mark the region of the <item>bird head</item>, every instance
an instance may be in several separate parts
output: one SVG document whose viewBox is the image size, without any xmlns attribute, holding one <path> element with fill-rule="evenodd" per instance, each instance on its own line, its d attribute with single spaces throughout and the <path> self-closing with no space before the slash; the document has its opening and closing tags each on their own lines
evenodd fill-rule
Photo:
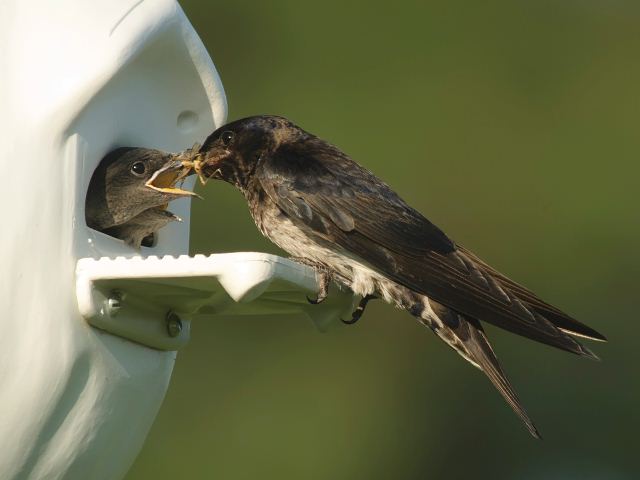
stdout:
<svg viewBox="0 0 640 480">
<path fill-rule="evenodd" d="M 91 178 L 86 200 L 86 223 L 92 228 L 99 230 L 125 223 L 147 209 L 165 205 L 170 201 L 185 195 L 194 195 L 192 192 L 173 187 L 182 177 L 179 171 L 169 168 L 176 163 L 175 155 L 152 149 L 124 147 L 110 152 L 101 162 Z"/>
<path fill-rule="evenodd" d="M 290 141 L 306 133 L 283 117 L 262 115 L 246 118 L 229 123 L 214 131 L 195 154 L 191 151 L 182 157 L 184 166 L 188 169 L 193 169 L 189 173 L 198 173 L 201 179 L 206 178 L 220 179 L 232 184 L 242 190 L 246 188 L 247 184 L 258 165 L 262 156 L 271 152 L 278 148 L 282 143 Z"/>
</svg>

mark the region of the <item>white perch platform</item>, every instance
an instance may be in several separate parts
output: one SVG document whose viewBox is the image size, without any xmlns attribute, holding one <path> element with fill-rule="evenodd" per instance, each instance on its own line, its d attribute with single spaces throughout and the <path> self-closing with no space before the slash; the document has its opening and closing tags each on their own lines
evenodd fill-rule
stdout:
<svg viewBox="0 0 640 480">
<path fill-rule="evenodd" d="M 223 314 L 228 315 L 305 314 L 321 331 L 340 317 L 349 319 L 355 307 L 354 296 L 334 287 L 330 296 L 319 305 L 311 305 L 306 296 L 314 297 L 319 287 L 315 272 L 310 268 L 280 257 L 262 253 L 238 252 L 212 255 L 150 257 L 81 259 L 77 263 L 76 278 L 78 306 L 80 314 L 95 327 L 138 343 L 160 350 L 177 350 L 189 342 L 190 322 L 194 317 L 201 319 Z"/>
</svg>

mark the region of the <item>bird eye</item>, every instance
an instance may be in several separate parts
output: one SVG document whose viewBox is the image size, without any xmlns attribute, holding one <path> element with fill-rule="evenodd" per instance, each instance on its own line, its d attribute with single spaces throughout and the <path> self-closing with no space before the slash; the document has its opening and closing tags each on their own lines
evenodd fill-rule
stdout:
<svg viewBox="0 0 640 480">
<path fill-rule="evenodd" d="M 230 131 L 225 131 L 221 134 L 220 138 L 222 142 L 225 146 L 229 146 L 232 142 L 235 136 L 234 132 Z"/>
<path fill-rule="evenodd" d="M 134 163 L 131 167 L 131 172 L 136 175 L 142 175 L 146 172 L 146 167 L 144 163 L 139 161 Z"/>
</svg>

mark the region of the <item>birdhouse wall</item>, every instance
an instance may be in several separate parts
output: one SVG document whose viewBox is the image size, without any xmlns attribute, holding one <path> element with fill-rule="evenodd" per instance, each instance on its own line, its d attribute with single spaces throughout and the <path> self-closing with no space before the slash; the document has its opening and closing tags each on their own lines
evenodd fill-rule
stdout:
<svg viewBox="0 0 640 480">
<path fill-rule="evenodd" d="M 213 63 L 175 0 L 144 2 L 121 0 L 96 1 L 62 0 L 56 2 L 9 0 L 0 4 L 0 103 L 1 167 L 6 176 L 0 196 L 4 211 L 0 242 L 0 324 L 4 329 L 0 341 L 0 445 L 0 478 L 60 478 L 114 479 L 123 477 L 139 451 L 165 394 L 175 360 L 175 352 L 158 351 L 90 327 L 78 311 L 75 287 L 75 268 L 78 258 L 138 254 L 122 242 L 87 228 L 84 219 L 85 194 L 93 171 L 105 153 L 119 146 L 140 146 L 177 151 L 192 145 L 226 120 L 225 96 Z M 181 199 L 169 208 L 185 220 L 161 231 L 156 246 L 142 254 L 188 253 L 189 201 Z"/>
</svg>

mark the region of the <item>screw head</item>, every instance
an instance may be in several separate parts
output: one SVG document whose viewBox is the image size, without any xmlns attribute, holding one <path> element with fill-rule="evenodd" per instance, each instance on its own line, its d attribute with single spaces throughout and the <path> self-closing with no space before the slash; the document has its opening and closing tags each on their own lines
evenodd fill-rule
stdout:
<svg viewBox="0 0 640 480">
<path fill-rule="evenodd" d="M 166 318 L 167 332 L 169 336 L 173 338 L 179 336 L 182 331 L 182 322 L 179 316 L 173 311 L 168 311 Z"/>
<path fill-rule="evenodd" d="M 112 290 L 106 302 L 106 308 L 108 316 L 115 316 L 122 306 L 122 303 L 124 299 L 124 293 L 118 290 Z"/>
</svg>

